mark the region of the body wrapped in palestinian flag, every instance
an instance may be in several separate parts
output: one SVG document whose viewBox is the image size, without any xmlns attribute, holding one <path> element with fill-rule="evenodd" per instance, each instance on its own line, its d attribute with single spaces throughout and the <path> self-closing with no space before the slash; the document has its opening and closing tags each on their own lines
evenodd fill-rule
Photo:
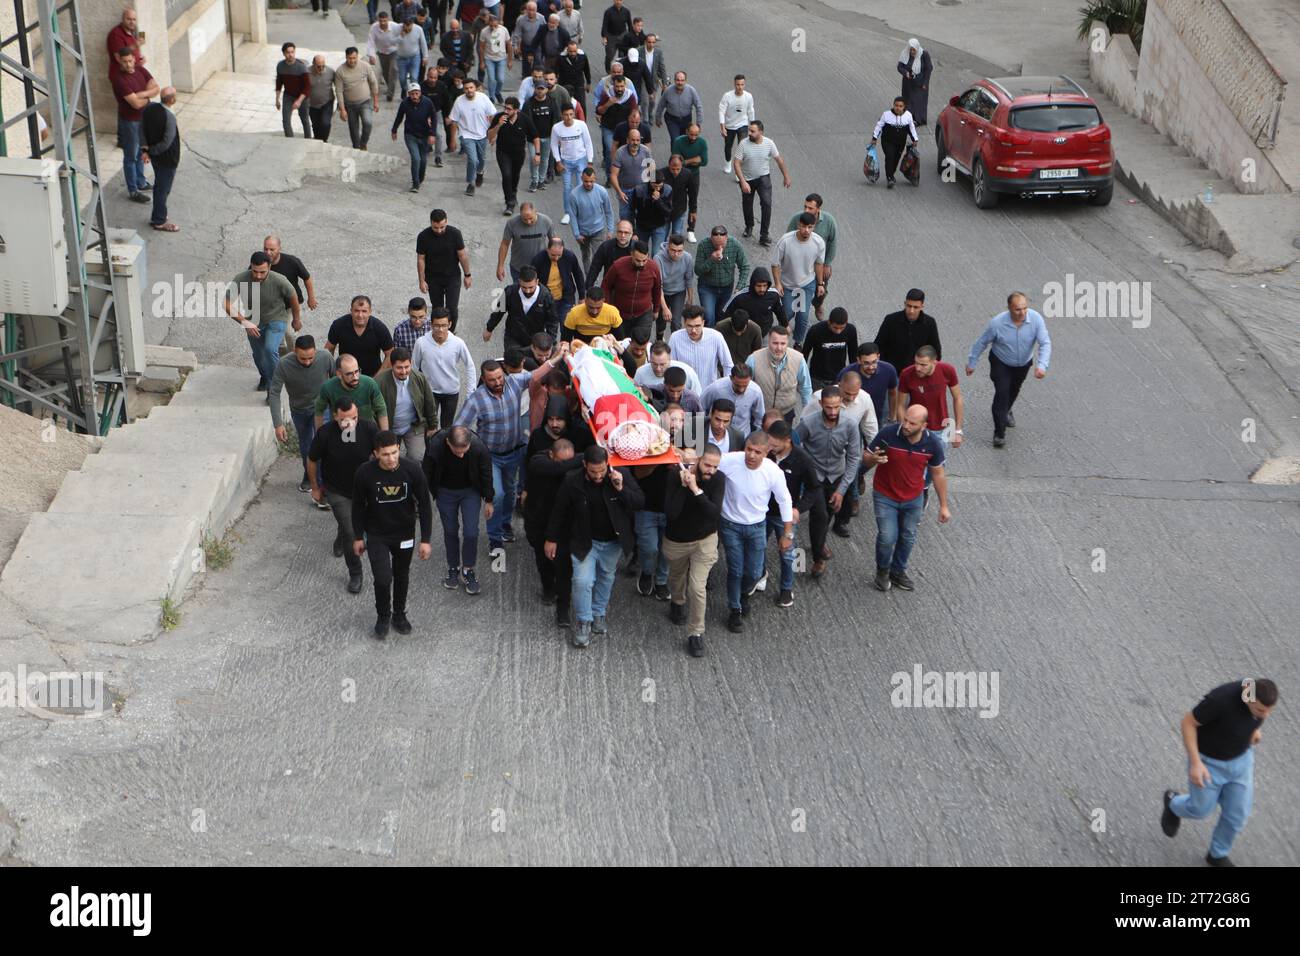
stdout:
<svg viewBox="0 0 1300 956">
<path fill-rule="evenodd" d="M 649 454 L 666 434 L 658 426 L 658 414 L 642 397 L 640 391 L 610 349 L 600 347 L 604 342 L 598 338 L 591 345 L 579 348 L 569 356 L 568 365 L 584 410 L 584 415 L 598 443 L 609 451 L 614 466 L 674 463 L 680 460 L 675 449 L 670 446 L 660 454 Z M 647 427 L 621 427 L 630 422 L 645 422 Z M 619 454 L 621 449 L 633 457 L 626 458 Z"/>
</svg>

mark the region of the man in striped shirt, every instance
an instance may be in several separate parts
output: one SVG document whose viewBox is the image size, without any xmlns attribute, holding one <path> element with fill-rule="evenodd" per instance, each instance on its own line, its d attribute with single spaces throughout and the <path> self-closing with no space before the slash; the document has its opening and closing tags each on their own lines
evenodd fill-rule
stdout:
<svg viewBox="0 0 1300 956">
<path fill-rule="evenodd" d="M 715 381 L 728 376 L 734 363 L 725 339 L 716 329 L 705 328 L 704 311 L 700 306 L 693 305 L 683 308 L 683 327 L 670 336 L 669 345 L 673 358 L 690 366 L 695 372 L 701 385 L 706 389 Z"/>
</svg>

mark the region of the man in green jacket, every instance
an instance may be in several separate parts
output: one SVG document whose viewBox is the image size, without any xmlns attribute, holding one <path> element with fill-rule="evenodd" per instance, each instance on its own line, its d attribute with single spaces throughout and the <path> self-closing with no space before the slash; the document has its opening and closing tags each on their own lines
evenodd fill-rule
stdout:
<svg viewBox="0 0 1300 956">
<path fill-rule="evenodd" d="M 735 239 L 729 236 L 726 227 L 720 224 L 713 227 L 708 243 L 702 243 L 697 247 L 694 267 L 700 306 L 704 309 L 705 327 L 714 328 L 723 310 L 729 301 L 736 286 L 745 282 L 749 274 L 749 265 L 743 246 Z"/>
<path fill-rule="evenodd" d="M 390 357 L 391 367 L 378 373 L 374 379 L 386 408 L 391 409 L 391 430 L 401 439 L 405 455 L 418 463 L 423 461 L 426 448 L 425 439 L 438 431 L 439 414 L 437 401 L 424 375 L 413 370 L 411 353 L 408 349 L 398 346 L 393 348 Z"/>
<path fill-rule="evenodd" d="M 374 379 L 361 373 L 355 356 L 344 354 L 339 358 L 337 366 L 337 377 L 329 380 L 321 388 L 315 403 L 315 425 L 318 430 L 325 422 L 325 415 L 338 399 L 345 396 L 351 399 L 359 409 L 360 419 L 376 422 L 380 430 L 388 429 L 389 417 L 388 407 Z"/>
<path fill-rule="evenodd" d="M 834 217 L 822 209 L 823 199 L 820 194 L 810 193 L 804 200 L 803 211 L 813 215 L 815 219 L 813 232 L 824 240 L 826 246 L 824 264 L 823 290 L 821 295 L 814 297 L 812 301 L 817 321 L 824 321 L 824 304 L 832 272 L 832 262 L 836 252 L 837 226 Z M 791 219 L 786 232 L 797 230 L 800 214 L 795 214 Z"/>
</svg>

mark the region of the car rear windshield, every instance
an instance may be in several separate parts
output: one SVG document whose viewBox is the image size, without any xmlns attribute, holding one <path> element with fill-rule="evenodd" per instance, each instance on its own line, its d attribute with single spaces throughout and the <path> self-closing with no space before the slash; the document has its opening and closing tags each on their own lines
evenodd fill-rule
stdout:
<svg viewBox="0 0 1300 956">
<path fill-rule="evenodd" d="M 1013 109 L 1010 114 L 1011 127 L 1036 132 L 1054 133 L 1093 128 L 1101 125 L 1101 118 L 1097 109 L 1090 105 L 1067 105 L 1048 104 L 1039 106 L 1025 107 Z"/>
</svg>

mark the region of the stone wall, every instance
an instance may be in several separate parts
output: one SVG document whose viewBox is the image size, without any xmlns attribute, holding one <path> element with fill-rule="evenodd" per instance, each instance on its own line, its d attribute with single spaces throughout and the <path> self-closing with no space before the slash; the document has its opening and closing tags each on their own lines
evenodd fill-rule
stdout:
<svg viewBox="0 0 1300 956">
<path fill-rule="evenodd" d="M 174 84 L 181 92 L 195 92 L 215 71 L 232 69 L 230 40 L 224 0 L 197 0 L 168 27 L 169 51 Z"/>
<path fill-rule="evenodd" d="M 1182 146 L 1221 177 L 1232 182 L 1243 193 L 1285 193 L 1290 189 L 1270 161 L 1268 153 L 1255 144 L 1259 124 L 1247 129 L 1240 117 L 1257 118 L 1260 105 L 1280 87 L 1263 76 L 1277 78 L 1246 35 L 1219 0 L 1149 0 L 1143 35 L 1143 48 L 1138 67 L 1136 95 L 1138 116 Z M 1242 179 L 1245 167 L 1253 169 L 1254 182 Z"/>
<path fill-rule="evenodd" d="M 1099 42 L 1093 43 L 1090 38 L 1090 74 L 1092 79 L 1103 92 L 1130 115 L 1138 115 L 1137 82 L 1139 58 L 1130 38 L 1125 34 L 1110 35 L 1103 24 L 1095 24 L 1093 30 L 1100 31 Z"/>
</svg>

